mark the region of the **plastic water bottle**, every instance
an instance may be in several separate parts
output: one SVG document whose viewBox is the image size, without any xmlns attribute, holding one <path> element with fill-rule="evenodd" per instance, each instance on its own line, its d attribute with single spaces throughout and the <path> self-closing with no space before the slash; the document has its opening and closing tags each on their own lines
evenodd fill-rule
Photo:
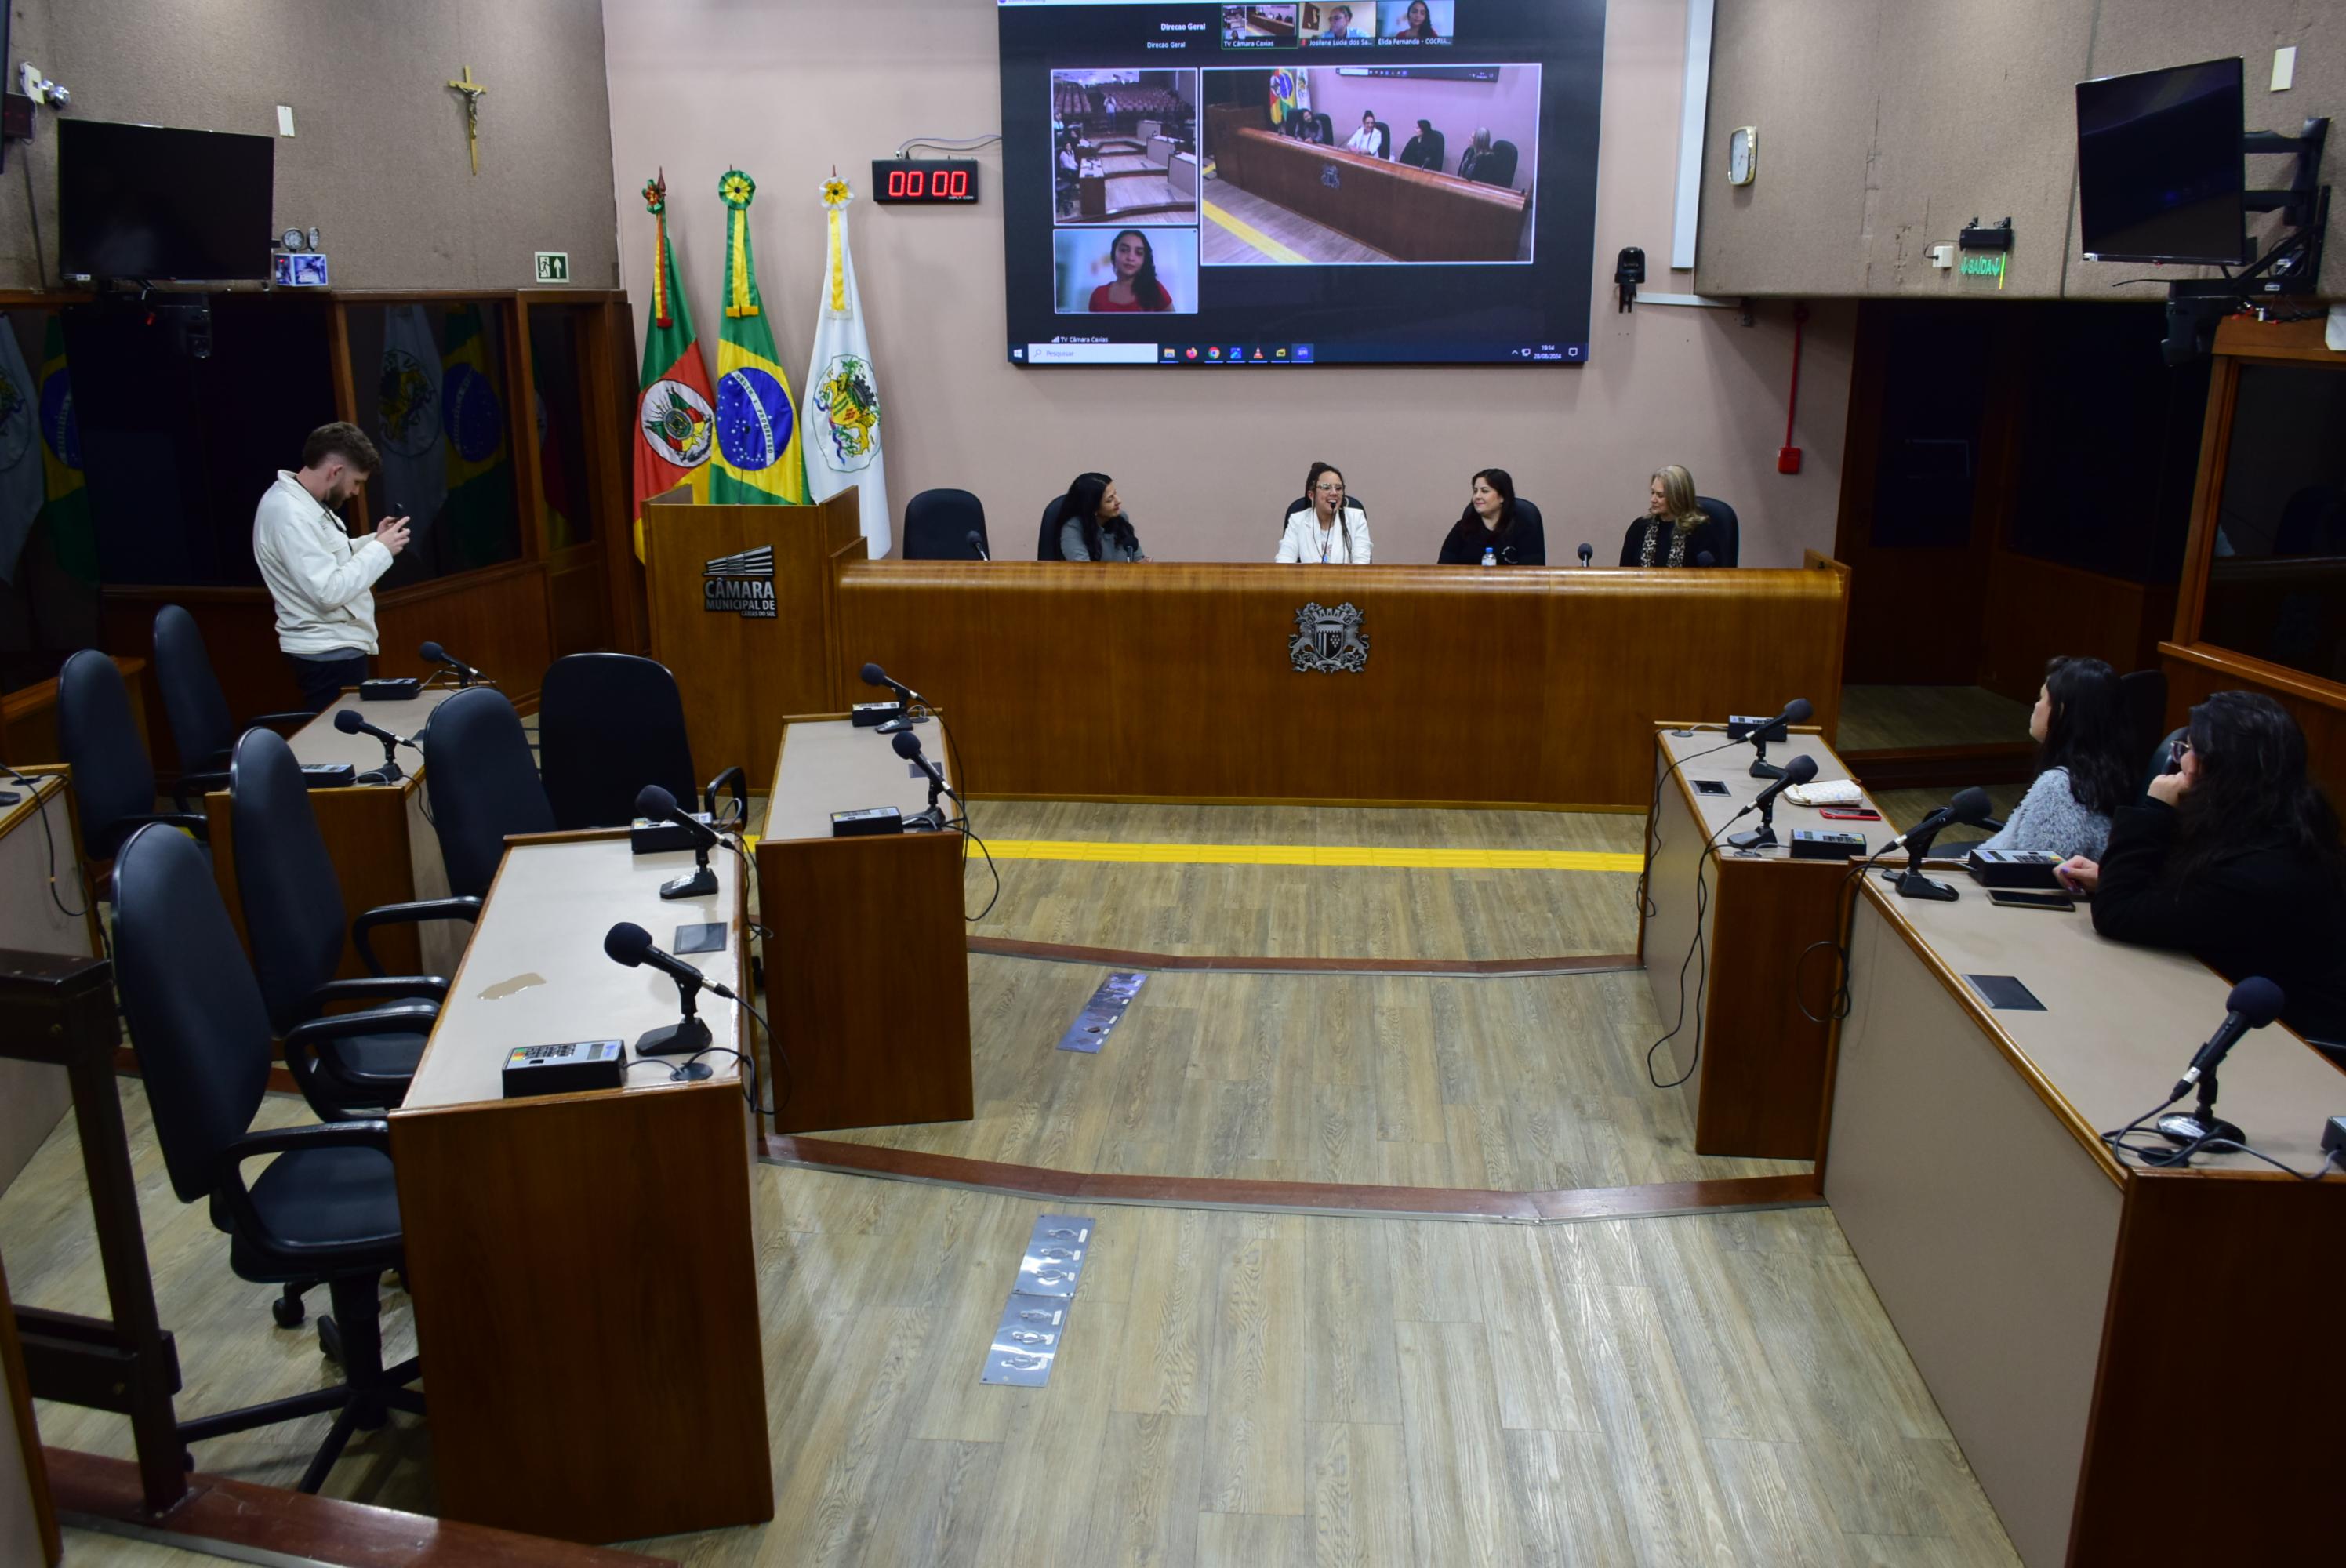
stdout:
<svg viewBox="0 0 2346 1568">
<path fill-rule="evenodd" d="M 1482 556 L 1481 565 L 1485 567 L 1494 567 L 1497 564 L 1494 549 L 1491 545 L 1486 545 Z"/>
</svg>

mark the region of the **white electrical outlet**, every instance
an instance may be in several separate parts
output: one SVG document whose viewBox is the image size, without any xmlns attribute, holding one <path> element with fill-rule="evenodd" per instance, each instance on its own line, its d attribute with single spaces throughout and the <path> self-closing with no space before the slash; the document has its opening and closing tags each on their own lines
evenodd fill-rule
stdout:
<svg viewBox="0 0 2346 1568">
<path fill-rule="evenodd" d="M 295 136 L 293 111 L 291 106 L 278 105 L 276 110 L 279 135 L 282 137 L 291 137 Z"/>
<path fill-rule="evenodd" d="M 1929 258 L 1933 268 L 1944 270 L 1953 268 L 1955 261 L 1956 246 L 1953 244 L 1938 244 L 1929 248 Z"/>
<path fill-rule="evenodd" d="M 2292 86 L 2297 47 L 2292 46 L 2277 48 L 2274 56 L 2270 90 L 2276 92 L 2289 90 Z"/>
</svg>

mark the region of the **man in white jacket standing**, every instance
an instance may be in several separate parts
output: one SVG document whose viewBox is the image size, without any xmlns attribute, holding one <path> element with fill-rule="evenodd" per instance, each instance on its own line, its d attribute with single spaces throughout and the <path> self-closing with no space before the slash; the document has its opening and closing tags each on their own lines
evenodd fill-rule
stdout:
<svg viewBox="0 0 2346 1568">
<path fill-rule="evenodd" d="M 340 512 L 380 465 L 379 454 L 370 439 L 353 424 L 334 423 L 315 429 L 305 441 L 300 471 L 281 471 L 255 510 L 255 557 L 275 605 L 278 636 L 308 708 L 319 712 L 331 706 L 342 689 L 367 678 L 367 658 L 379 651 L 372 587 L 410 540 L 408 517 L 385 518 L 364 538 L 352 539 Z"/>
</svg>

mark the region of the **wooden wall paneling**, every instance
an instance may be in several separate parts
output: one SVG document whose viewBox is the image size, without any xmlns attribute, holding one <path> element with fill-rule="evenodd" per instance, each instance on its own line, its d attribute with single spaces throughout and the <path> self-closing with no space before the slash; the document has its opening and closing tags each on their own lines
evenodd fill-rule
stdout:
<svg viewBox="0 0 2346 1568">
<path fill-rule="evenodd" d="M 349 340 L 348 321 L 349 302 L 343 296 L 332 296 L 328 301 L 328 341 L 331 381 L 333 390 L 336 420 L 355 424 L 358 417 L 355 372 Z M 357 498 L 357 514 L 367 519 L 380 518 L 386 514 L 377 506 L 383 498 L 381 474 L 371 475 Z"/>
<path fill-rule="evenodd" d="M 423 675 L 430 672 L 415 652 L 421 642 L 430 639 L 491 676 L 517 708 L 527 708 L 536 698 L 553 648 L 543 562 L 512 562 L 419 584 L 377 596 L 377 619 L 382 653 L 376 664 L 383 676 Z"/>
<path fill-rule="evenodd" d="M 2218 355 L 2210 380 L 2208 406 L 2174 623 L 2173 640 L 2187 647 L 2198 642 L 2208 568 L 2212 557 L 2220 499 L 2221 477 L 2229 454 L 2230 430 L 2238 393 L 2239 362 L 2236 357 Z"/>
<path fill-rule="evenodd" d="M 21 769 L 63 761 L 56 712 L 57 681 L 54 678 L 25 687 L 0 698 L 0 759 Z M 150 721 L 151 685 L 145 657 L 117 655 L 113 658 L 129 688 L 133 720 L 152 753 L 156 735 L 168 728 L 162 724 L 158 708 Z"/>
<path fill-rule="evenodd" d="M 1841 889 L 1849 877 L 1846 864 L 1835 861 L 1744 860 L 1726 856 L 1714 865 L 1716 932 L 1733 926 L 1738 941 L 1711 941 L 1707 1021 L 1712 1049 L 1705 1053 L 1695 1123 L 1695 1147 L 1698 1153 L 1790 1159 L 1812 1158 L 1825 1139 L 1819 1115 L 1823 1095 L 1828 1025 L 1803 1016 L 1795 996 L 1814 1009 L 1830 998 L 1834 972 L 1833 961 L 1812 944 L 1838 934 Z"/>
<path fill-rule="evenodd" d="M 2335 1411 L 2327 1394 L 2346 1387 L 2346 1340 L 2323 1326 L 2299 1323 L 2299 1303 L 2336 1301 L 2346 1289 L 2346 1251 L 2308 1239 L 2346 1234 L 2346 1183 L 2289 1180 L 2212 1181 L 2192 1173 L 2137 1173 L 2128 1183 L 2070 1542 L 2071 1562 L 2115 1560 L 2140 1539 L 2145 1498 L 2190 1495 L 2198 1522 L 2227 1542 L 2226 1554 L 2242 1562 L 2310 1561 L 2335 1551 L 2333 1461 Z M 2225 1390 L 2230 1417 L 2223 1422 L 2175 1421 L 2172 1396 L 2178 1386 Z"/>
<path fill-rule="evenodd" d="M 949 562 L 847 565 L 839 575 L 845 680 L 861 661 L 873 659 L 952 711 L 970 789 L 1000 796 L 1644 807 L 1651 784 L 1646 763 L 1652 720 L 1774 710 L 1793 696 L 1808 696 L 1827 734 L 1837 725 L 1844 575 L 1800 570 L 1713 572 L 1477 571 L 1435 567 L 1329 568 L 1305 578 L 1271 565 L 1156 564 L 1130 567 L 1002 562 L 974 571 Z M 1362 673 L 1298 673 L 1288 648 L 1305 601 L 1360 607 L 1371 653 Z"/>
<path fill-rule="evenodd" d="M 2120 673 L 2154 667 L 2166 629 L 2172 622 L 2177 592 L 2175 585 L 2136 583 L 1998 548 L 1993 555 L 1987 588 L 1978 684 L 2016 700 L 2033 702 L 2048 658 L 2063 655 L 2102 657 Z"/>
<path fill-rule="evenodd" d="M 624 298 L 605 305 L 596 313 L 597 347 L 586 359 L 590 368 L 588 418 L 598 429 L 622 433 L 616 442 L 597 442 L 593 457 L 597 481 L 609 499 L 606 514 L 611 521 L 601 536 L 612 647 L 642 653 L 649 648 L 644 565 L 634 547 L 634 453 L 642 433 L 637 429 L 635 392 L 638 382 L 631 308 Z"/>
<path fill-rule="evenodd" d="M 608 606 L 604 593 L 605 566 L 599 544 L 588 544 L 563 552 L 549 564 L 547 573 L 551 655 L 556 658 L 574 653 L 608 648 Z"/>
<path fill-rule="evenodd" d="M 515 498 L 522 559 L 540 563 L 550 554 L 543 531 L 540 443 L 536 414 L 535 366 L 528 332 L 528 296 L 516 294 L 501 312 L 510 392 L 505 412 L 508 424 L 508 445 L 515 465 Z"/>
</svg>

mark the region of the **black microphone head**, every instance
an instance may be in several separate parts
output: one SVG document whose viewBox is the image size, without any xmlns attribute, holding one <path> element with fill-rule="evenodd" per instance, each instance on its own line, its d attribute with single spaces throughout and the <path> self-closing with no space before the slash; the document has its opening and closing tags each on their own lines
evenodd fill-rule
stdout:
<svg viewBox="0 0 2346 1568">
<path fill-rule="evenodd" d="M 1805 722 L 1811 717 L 1813 710 L 1811 702 L 1804 697 L 1796 697 L 1787 704 L 1779 718 L 1794 724 Z"/>
<path fill-rule="evenodd" d="M 367 722 L 360 713 L 352 708 L 343 708 L 335 713 L 334 727 L 343 734 L 358 734 L 367 727 Z"/>
<path fill-rule="evenodd" d="M 861 668 L 861 677 L 867 686 L 879 687 L 888 684 L 884 670 L 877 663 L 866 662 Z"/>
<path fill-rule="evenodd" d="M 2251 1028 L 2265 1028 L 2278 1018 L 2285 1007 L 2285 996 L 2281 988 L 2269 979 L 2252 975 L 2234 986 L 2227 998 L 2227 1012 L 2242 1015 Z"/>
<path fill-rule="evenodd" d="M 654 946 L 652 937 L 644 928 L 632 922 L 623 921 L 613 925 L 607 933 L 603 948 L 608 957 L 627 967 L 638 967 Z"/>
<path fill-rule="evenodd" d="M 1696 564 L 1698 567 L 1711 567 L 1716 565 L 1716 557 L 1711 552 L 1704 551 L 1698 554 Z"/>
<path fill-rule="evenodd" d="M 1970 826 L 1976 826 L 1984 822 L 1992 813 L 1993 804 L 1985 791 L 1978 787 L 1972 787 L 1961 791 L 1953 798 L 1947 808 L 1952 814 L 1953 820 Z"/>
<path fill-rule="evenodd" d="M 892 739 L 892 748 L 899 757 L 909 761 L 918 759 L 922 753 L 922 746 L 918 737 L 910 730 L 897 732 Z"/>
<path fill-rule="evenodd" d="M 452 663 L 440 644 L 435 641 L 424 641 L 419 647 L 419 657 L 429 664 L 446 665 Z"/>
<path fill-rule="evenodd" d="M 678 803 L 672 793 L 662 787 L 654 784 L 645 786 L 636 798 L 635 809 L 638 816 L 657 820 L 666 820 L 677 811 Z"/>
<path fill-rule="evenodd" d="M 1593 545 L 1584 541 L 1577 548 L 1577 555 L 1583 565 L 1586 565 L 1593 559 Z"/>
<path fill-rule="evenodd" d="M 1818 766 L 1813 757 L 1801 755 L 1790 759 L 1785 763 L 1782 779 L 1788 785 L 1798 785 L 1813 779 L 1818 770 Z"/>
<path fill-rule="evenodd" d="M 965 542 L 974 548 L 983 548 L 984 541 L 980 534 L 975 530 L 971 530 L 965 535 Z"/>
</svg>

